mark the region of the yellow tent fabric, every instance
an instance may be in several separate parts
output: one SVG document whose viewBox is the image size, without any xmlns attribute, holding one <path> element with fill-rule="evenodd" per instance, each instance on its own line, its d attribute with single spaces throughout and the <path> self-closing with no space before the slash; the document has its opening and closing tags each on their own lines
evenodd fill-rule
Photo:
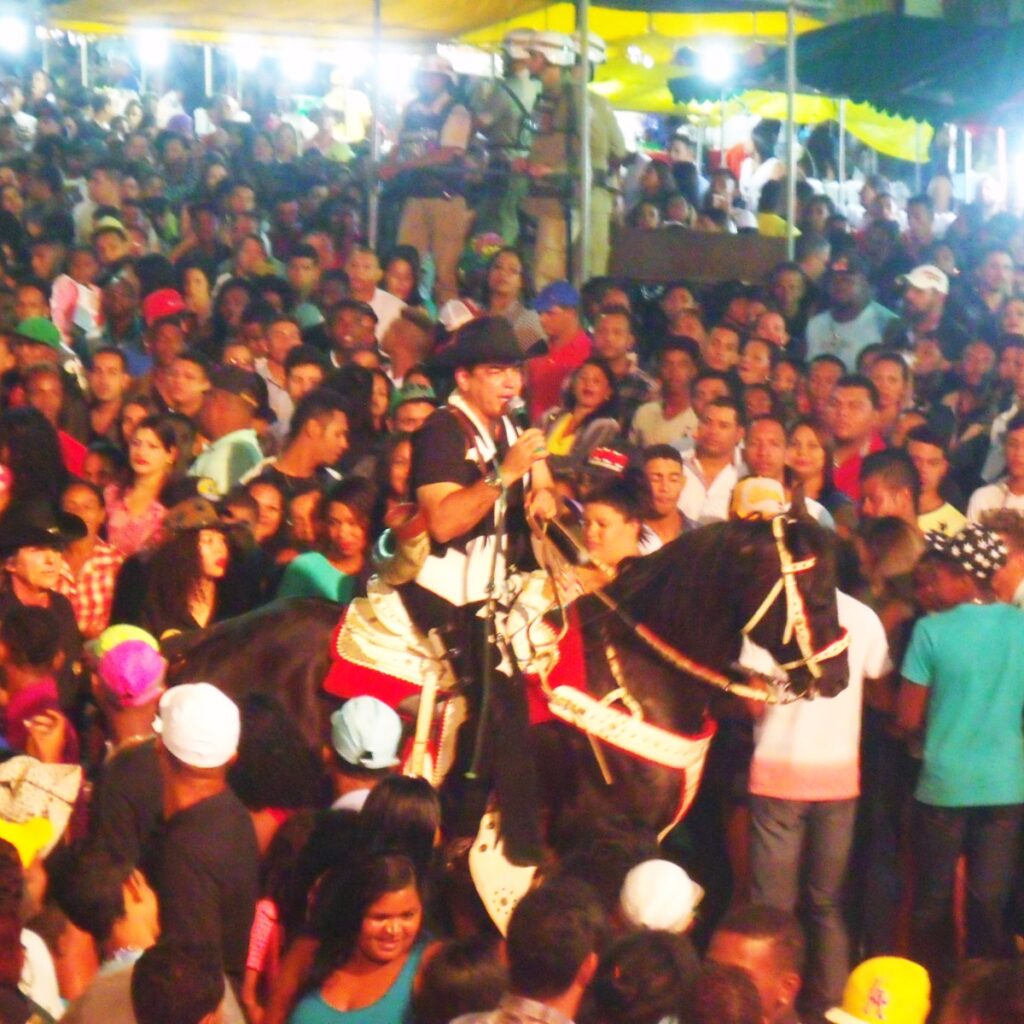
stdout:
<svg viewBox="0 0 1024 1024">
<path fill-rule="evenodd" d="M 652 36 L 670 40 L 677 46 L 683 41 L 703 37 L 745 37 L 778 43 L 784 41 L 786 34 L 786 14 L 782 12 L 689 14 L 621 11 L 595 5 L 589 10 L 589 28 L 613 48 L 613 44 L 649 40 Z M 506 33 L 516 27 L 571 33 L 575 31 L 575 4 L 561 2 L 518 14 L 482 28 L 463 32 L 462 41 L 479 46 L 497 48 Z M 821 21 L 799 15 L 796 20 L 797 33 L 820 27 Z"/>
<path fill-rule="evenodd" d="M 284 3 L 225 0 L 205 5 L 192 0 L 72 0 L 64 4 L 47 8 L 47 22 L 53 27 L 89 36 L 128 35 L 143 29 L 159 28 L 178 41 L 200 43 L 227 43 L 241 35 L 271 47 L 291 39 L 321 46 L 336 46 L 346 40 L 371 37 L 373 4 L 368 0 L 334 0 L 330 4 L 314 0 L 294 0 Z M 420 0 L 382 0 L 382 31 L 388 41 L 446 41 L 477 28 L 506 21 L 543 6 L 544 0 L 447 0 L 443 3 L 425 3 Z"/>
</svg>

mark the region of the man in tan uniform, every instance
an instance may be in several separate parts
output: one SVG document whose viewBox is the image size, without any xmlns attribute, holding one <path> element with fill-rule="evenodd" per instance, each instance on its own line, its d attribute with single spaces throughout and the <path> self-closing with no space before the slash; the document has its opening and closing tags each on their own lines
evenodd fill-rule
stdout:
<svg viewBox="0 0 1024 1024">
<path fill-rule="evenodd" d="M 398 235 L 398 243 L 415 246 L 422 258 L 431 252 L 436 268 L 435 297 L 439 305 L 458 296 L 457 267 L 471 218 L 465 199 L 465 155 L 471 132 L 471 114 L 453 95 L 456 79 L 451 63 L 442 57 L 431 55 L 422 60 L 415 79 L 418 96 L 404 110 L 397 148 L 397 159 L 389 169 L 405 197 Z"/>
<path fill-rule="evenodd" d="M 538 289 L 568 276 L 569 222 L 574 243 L 579 236 L 578 168 L 580 144 L 577 91 L 570 69 L 577 65 L 579 47 L 570 36 L 554 32 L 538 32 L 530 42 L 531 70 L 541 81 L 541 93 L 534 108 L 535 136 L 526 167 L 531 179 L 531 193 L 522 206 L 525 212 L 537 219 L 534 276 Z M 592 169 L 589 276 L 605 274 L 609 255 L 610 222 L 614 201 L 609 165 L 625 155 L 624 141 L 608 102 L 591 92 L 590 152 Z M 595 56 L 595 43 L 603 50 L 603 44 L 591 37 L 591 57 Z M 578 256 L 574 260 L 574 271 L 579 269 Z"/>
<path fill-rule="evenodd" d="M 469 104 L 477 131 L 486 139 L 488 151 L 487 177 L 473 227 L 476 233 L 497 231 L 507 245 L 515 245 L 519 235 L 519 205 L 528 193 L 529 181 L 525 174 L 514 170 L 528 155 L 533 132 L 532 113 L 541 85 L 530 75 L 528 46 L 535 32 L 529 29 L 518 29 L 506 35 L 502 46 L 506 72 L 503 78 L 482 80 L 471 96 Z"/>
</svg>

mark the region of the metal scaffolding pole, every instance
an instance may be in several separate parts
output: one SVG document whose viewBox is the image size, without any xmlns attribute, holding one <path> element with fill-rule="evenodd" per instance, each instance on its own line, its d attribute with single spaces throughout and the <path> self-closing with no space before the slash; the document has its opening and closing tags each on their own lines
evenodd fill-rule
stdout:
<svg viewBox="0 0 1024 1024">
<path fill-rule="evenodd" d="M 371 116 L 370 125 L 371 159 L 369 173 L 370 177 L 368 195 L 368 228 L 369 244 L 375 249 L 377 245 L 379 224 L 379 186 L 380 142 L 379 120 L 380 114 L 380 73 L 382 42 L 382 0 L 374 0 L 372 39 L 373 64 L 371 79 Z"/>
<path fill-rule="evenodd" d="M 795 98 L 797 85 L 796 66 L 796 6 L 794 0 L 789 0 L 787 7 L 786 64 L 786 132 L 787 160 L 786 216 L 787 222 L 786 248 L 788 260 L 793 260 L 795 253 L 796 172 Z"/>
<path fill-rule="evenodd" d="M 579 251 L 580 257 L 575 263 L 577 284 L 581 284 L 587 280 L 590 272 L 589 263 L 591 199 L 592 174 L 590 144 L 591 116 L 589 90 L 590 67 L 589 0 L 578 0 L 576 14 L 577 27 L 580 49 L 580 68 L 578 103 L 578 126 L 580 141 L 579 171 L 580 175 L 579 237 L 580 241 Z M 567 240 L 567 248 L 573 244 L 570 236 Z"/>
<path fill-rule="evenodd" d="M 204 82 L 205 94 L 208 98 L 214 94 L 213 72 L 213 47 L 209 44 L 204 44 L 203 48 L 204 66 Z"/>
</svg>

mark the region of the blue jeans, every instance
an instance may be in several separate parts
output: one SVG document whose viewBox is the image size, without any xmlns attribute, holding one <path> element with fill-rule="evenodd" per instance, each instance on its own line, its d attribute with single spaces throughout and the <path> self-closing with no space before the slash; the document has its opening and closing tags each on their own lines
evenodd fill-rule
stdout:
<svg viewBox="0 0 1024 1024">
<path fill-rule="evenodd" d="M 912 916 L 912 957 L 927 968 L 938 991 L 949 981 L 955 968 L 955 946 L 952 929 L 953 892 L 957 860 L 963 852 L 967 859 L 966 952 L 968 957 L 1002 957 L 1011 953 L 1011 943 L 1004 921 L 1016 869 L 1021 821 L 1024 816 L 1024 805 L 976 807 L 939 807 L 914 801 L 914 843 L 917 881 Z"/>
<path fill-rule="evenodd" d="M 805 973 L 805 999 L 808 1009 L 819 1014 L 841 1003 L 849 966 L 849 941 L 842 911 L 842 892 L 846 878 L 854 829 L 857 799 L 830 801 L 792 801 L 760 796 L 750 796 L 752 901 L 792 912 L 801 906 L 808 942 L 808 968 Z"/>
</svg>

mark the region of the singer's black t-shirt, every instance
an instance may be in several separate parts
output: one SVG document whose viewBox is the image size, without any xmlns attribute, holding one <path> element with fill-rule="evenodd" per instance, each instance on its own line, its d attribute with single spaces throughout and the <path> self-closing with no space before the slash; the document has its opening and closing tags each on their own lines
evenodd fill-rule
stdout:
<svg viewBox="0 0 1024 1024">
<path fill-rule="evenodd" d="M 481 480 L 493 468 L 489 463 L 484 465 L 471 449 L 470 438 L 466 427 L 450 408 L 441 408 L 434 412 L 413 436 L 411 487 L 414 496 L 419 487 L 439 483 L 454 483 L 465 488 Z M 509 490 L 506 518 L 509 562 L 522 567 L 529 549 L 523 506 L 523 485 L 519 483 Z M 475 538 L 485 537 L 495 530 L 495 516 L 489 509 L 470 530 L 443 545 L 432 541 L 432 554 L 441 558 L 451 547 L 464 554 Z M 420 588 L 414 583 L 402 594 L 418 623 L 435 616 L 417 616 L 419 600 L 414 592 Z M 490 572 L 491 562 L 488 557 L 485 564 L 469 566 L 467 572 Z M 498 445 L 498 463 L 508 449 L 503 437 Z"/>
</svg>

